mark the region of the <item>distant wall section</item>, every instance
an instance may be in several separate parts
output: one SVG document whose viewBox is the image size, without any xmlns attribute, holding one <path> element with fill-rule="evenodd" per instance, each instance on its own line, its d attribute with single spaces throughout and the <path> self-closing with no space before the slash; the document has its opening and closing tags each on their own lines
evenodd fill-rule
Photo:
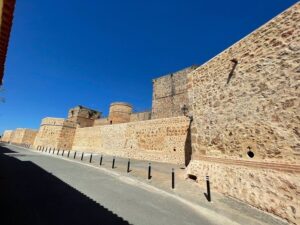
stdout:
<svg viewBox="0 0 300 225">
<path fill-rule="evenodd" d="M 181 164 L 185 164 L 185 151 L 188 146 L 188 136 L 189 120 L 185 117 L 175 117 L 173 118 L 161 119 L 127 123 L 86 128 L 77 128 L 72 149 L 77 150 L 91 152 L 96 152 L 125 157 L 174 163 Z"/>
<path fill-rule="evenodd" d="M 44 119 L 43 119 L 38 133 L 34 143 L 34 147 L 36 150 L 39 146 L 40 147 L 55 149 L 71 149 L 76 129 L 77 124 L 75 122 L 66 120 L 61 118 L 52 118 L 48 117 Z"/>
<path fill-rule="evenodd" d="M 189 106 L 187 87 L 188 80 L 187 75 L 193 71 L 198 67 L 196 66 L 192 66 L 185 69 L 179 71 L 153 80 L 153 86 L 152 109 L 152 119 L 173 117 L 182 116 L 183 114 L 181 109 L 184 105 Z"/>
<path fill-rule="evenodd" d="M 1 139 L 2 143 L 3 142 L 9 143 L 11 140 L 13 132 L 13 130 L 5 130 Z"/>
</svg>

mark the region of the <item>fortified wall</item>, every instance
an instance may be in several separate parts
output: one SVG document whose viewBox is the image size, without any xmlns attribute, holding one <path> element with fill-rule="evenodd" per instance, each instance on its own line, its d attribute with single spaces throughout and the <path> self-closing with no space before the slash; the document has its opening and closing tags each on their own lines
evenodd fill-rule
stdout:
<svg viewBox="0 0 300 225">
<path fill-rule="evenodd" d="M 1 139 L 2 142 L 9 143 L 11 139 L 13 132 L 13 130 L 5 130 Z"/>
<path fill-rule="evenodd" d="M 72 147 L 74 137 L 77 125 L 75 122 L 66 120 L 62 118 L 52 118 L 48 117 L 43 119 L 38 133 L 35 139 L 34 143 L 33 148 L 38 149 L 71 149 Z"/>
<path fill-rule="evenodd" d="M 93 126 L 95 120 L 100 118 L 102 113 L 95 110 L 84 107 L 79 105 L 69 110 L 68 116 L 68 120 L 76 123 L 78 126 L 83 127 L 88 127 Z"/>
<path fill-rule="evenodd" d="M 10 139 L 10 142 L 13 144 L 18 145 L 22 145 L 29 146 L 33 145 L 35 138 L 37 134 L 37 132 L 38 131 L 29 129 L 21 128 L 17 128 L 13 133 L 13 134 Z"/>
<path fill-rule="evenodd" d="M 82 128 L 77 128 L 72 149 L 82 151 L 104 153 L 124 157 L 173 163 L 184 164 L 185 162 L 185 150 L 191 146 L 187 141 L 187 132 L 189 125 L 189 119 L 183 117 L 178 117 L 152 120 L 137 122 L 133 122 Z"/>
<path fill-rule="evenodd" d="M 198 66 L 193 66 L 186 68 L 177 72 L 169 74 L 159 78 L 153 80 L 153 86 L 152 109 L 152 113 L 151 117 L 154 119 L 171 117 L 182 116 L 182 109 L 184 106 L 188 107 L 189 105 L 187 84 L 188 82 L 188 74 L 195 70 Z"/>
<path fill-rule="evenodd" d="M 45 118 L 35 139 L 34 148 L 56 148 L 103 153 L 119 156 L 141 159 L 175 163 L 188 165 L 186 175 L 197 179 L 200 184 L 204 184 L 203 180 L 207 174 L 210 178 L 212 190 L 219 192 L 281 217 L 295 224 L 300 224 L 300 203 L 299 199 L 300 187 L 300 117 L 299 113 L 300 103 L 300 3 L 293 6 L 215 57 L 200 67 L 190 67 L 181 71 L 153 80 L 152 112 L 133 113 L 133 108 L 130 104 L 119 102 L 111 104 L 108 118 L 101 118 L 101 113 L 92 111 L 81 106 L 71 109 L 67 119 L 53 118 Z M 14 131 L 5 131 L 2 141 L 14 140 Z"/>
<path fill-rule="evenodd" d="M 210 176 L 213 190 L 226 194 L 286 219 L 296 224 L 300 224 L 300 203 L 299 199 L 300 187 L 300 119 L 299 115 L 300 99 L 300 4 L 298 3 L 209 61 L 188 75 L 188 92 L 191 112 L 193 116 L 192 129 L 192 160 L 188 167 L 188 174 L 196 176 L 201 183 L 206 175 Z"/>
</svg>

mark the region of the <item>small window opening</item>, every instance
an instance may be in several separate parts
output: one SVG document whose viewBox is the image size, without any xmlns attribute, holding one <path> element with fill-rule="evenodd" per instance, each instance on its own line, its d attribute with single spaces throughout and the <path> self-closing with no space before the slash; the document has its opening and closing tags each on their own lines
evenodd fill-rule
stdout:
<svg viewBox="0 0 300 225">
<path fill-rule="evenodd" d="M 176 152 L 176 148 L 174 148 L 173 151 Z"/>
</svg>

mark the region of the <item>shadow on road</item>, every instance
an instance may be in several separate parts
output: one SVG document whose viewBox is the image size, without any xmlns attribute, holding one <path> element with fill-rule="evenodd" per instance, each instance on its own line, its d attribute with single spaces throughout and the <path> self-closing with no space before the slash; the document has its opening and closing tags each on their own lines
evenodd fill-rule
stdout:
<svg viewBox="0 0 300 225">
<path fill-rule="evenodd" d="M 0 146 L 0 224 L 11 225 L 63 225 L 73 225 L 80 224 L 84 225 L 105 224 L 130 224 L 77 190 L 76 190 L 56 177 L 29 161 L 22 161 L 4 154 L 7 153 L 15 153 L 4 146 Z"/>
</svg>

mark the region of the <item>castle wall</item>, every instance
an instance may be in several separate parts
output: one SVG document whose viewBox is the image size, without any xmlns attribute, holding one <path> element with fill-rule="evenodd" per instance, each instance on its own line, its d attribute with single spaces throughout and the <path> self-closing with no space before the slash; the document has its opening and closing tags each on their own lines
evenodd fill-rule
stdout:
<svg viewBox="0 0 300 225">
<path fill-rule="evenodd" d="M 77 128 L 72 149 L 82 151 L 104 153 L 124 157 L 157 161 L 184 164 L 185 162 L 185 149 L 189 147 L 186 142 L 188 133 L 189 121 L 186 117 L 175 117 L 173 118 L 161 119 L 144 121 L 100 126 L 85 128 Z"/>
<path fill-rule="evenodd" d="M 2 142 L 6 142 L 6 143 L 10 142 L 13 132 L 12 130 L 5 130 L 1 139 Z"/>
<path fill-rule="evenodd" d="M 39 131 L 29 129 L 25 129 L 24 135 L 22 140 L 22 144 L 28 145 L 31 146 L 34 144 L 35 139 L 38 132 Z"/>
<path fill-rule="evenodd" d="M 109 116 L 109 122 L 110 124 L 125 123 L 130 122 L 130 117 L 132 113 L 132 107 L 130 104 L 122 102 L 115 102 L 110 105 Z"/>
<path fill-rule="evenodd" d="M 148 112 L 144 112 L 134 113 L 130 115 L 130 122 L 134 122 L 141 121 L 150 120 L 151 118 L 151 113 L 150 111 Z"/>
<path fill-rule="evenodd" d="M 25 129 L 21 128 L 17 128 L 14 132 L 14 134 L 11 139 L 11 143 L 13 144 L 17 144 L 18 145 L 22 144 L 22 141 L 25 134 Z"/>
<path fill-rule="evenodd" d="M 101 112 L 94 110 L 81 106 L 77 106 L 69 110 L 68 115 L 68 120 L 76 123 L 81 127 L 89 127 L 93 126 L 95 120 L 99 119 L 101 116 Z"/>
<path fill-rule="evenodd" d="M 153 86 L 152 109 L 152 119 L 163 118 L 174 117 L 183 115 L 181 109 L 183 105 L 189 106 L 188 98 L 187 85 L 188 78 L 187 80 L 187 75 L 198 67 L 192 66 L 172 74 L 167 75 L 153 80 Z"/>
<path fill-rule="evenodd" d="M 43 119 L 38 133 L 34 142 L 34 146 L 32 146 L 36 149 L 40 146 L 45 148 L 58 149 L 71 149 L 75 132 L 77 126 L 75 122 L 65 120 L 61 118 L 48 118 L 50 117 Z"/>
<path fill-rule="evenodd" d="M 109 119 L 110 118 L 105 117 L 107 118 L 102 118 L 95 120 L 93 126 L 99 126 L 106 125 L 110 124 Z"/>
<path fill-rule="evenodd" d="M 193 161 L 189 166 L 189 172 L 197 175 L 202 178 L 206 175 L 210 175 L 213 180 L 216 190 L 240 199 L 254 206 L 273 213 L 296 223 L 300 224 L 300 205 L 296 201 L 294 193 L 299 193 L 300 141 L 300 126 L 299 111 L 300 101 L 299 94 L 300 66 L 300 4 L 298 3 L 246 37 L 191 73 L 188 78 L 190 110 L 193 115 L 192 134 Z M 266 163 L 274 163 L 276 168 L 282 168 L 281 173 L 273 172 L 273 167 Z M 295 173 L 283 168 L 293 164 Z M 215 159 L 224 159 L 217 164 Z M 243 188 L 242 184 L 246 184 L 248 188 Z M 256 174 L 251 179 L 250 173 Z M 260 191 L 261 186 L 266 191 Z M 255 154 L 251 159 L 251 152 Z M 229 163 L 225 165 L 225 158 Z M 268 167 L 262 168 L 265 163 Z M 242 165 L 247 165 L 246 170 Z"/>
</svg>

